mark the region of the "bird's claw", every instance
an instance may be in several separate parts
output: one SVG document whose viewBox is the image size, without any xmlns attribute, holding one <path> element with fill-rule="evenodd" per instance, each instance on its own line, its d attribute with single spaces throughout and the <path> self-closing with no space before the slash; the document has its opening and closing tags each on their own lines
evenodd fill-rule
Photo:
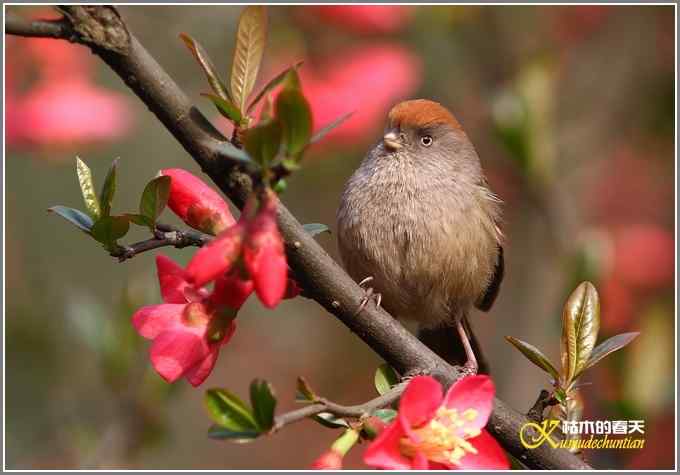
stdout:
<svg viewBox="0 0 680 475">
<path fill-rule="evenodd" d="M 373 288 L 371 287 L 364 288 L 365 285 L 373 280 L 373 276 L 369 276 L 360 281 L 358 285 L 366 292 L 360 303 L 355 313 L 355 315 L 359 314 L 366 306 L 371 299 L 375 302 L 376 308 L 380 308 L 382 296 L 380 293 L 375 292 Z"/>
</svg>

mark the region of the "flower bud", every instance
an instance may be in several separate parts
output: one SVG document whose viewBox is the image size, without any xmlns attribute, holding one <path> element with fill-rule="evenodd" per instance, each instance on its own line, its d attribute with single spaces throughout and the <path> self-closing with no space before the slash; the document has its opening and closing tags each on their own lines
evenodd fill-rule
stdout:
<svg viewBox="0 0 680 475">
<path fill-rule="evenodd" d="M 325 452 L 312 463 L 311 468 L 317 470 L 338 470 L 342 469 L 342 465 L 343 455 L 333 450 L 329 450 Z"/>
<path fill-rule="evenodd" d="M 228 271 L 241 254 L 245 228 L 243 223 L 239 222 L 221 233 L 212 241 L 198 250 L 194 255 L 186 268 L 186 272 L 189 278 L 195 286 L 200 287 L 214 280 L 222 274 Z"/>
<path fill-rule="evenodd" d="M 284 296 L 288 282 L 288 268 L 284 248 L 284 244 L 276 222 L 276 213 L 277 199 L 274 193 L 270 191 L 263 200 L 262 205 L 258 213 L 248 224 L 248 231 L 243 253 L 245 265 L 253 280 L 255 291 L 264 305 L 270 308 L 275 307 Z"/>
<path fill-rule="evenodd" d="M 162 175 L 171 177 L 170 192 L 168 203 L 169 208 L 188 225 L 195 229 L 206 233 L 216 235 L 236 223 L 230 211 L 228 204 L 218 193 L 201 180 L 186 170 L 176 168 L 160 170 Z"/>
</svg>

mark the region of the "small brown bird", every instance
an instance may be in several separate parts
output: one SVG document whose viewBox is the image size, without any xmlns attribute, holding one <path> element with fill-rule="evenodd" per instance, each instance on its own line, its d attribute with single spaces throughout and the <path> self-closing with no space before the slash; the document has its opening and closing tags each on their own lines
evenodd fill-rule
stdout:
<svg viewBox="0 0 680 475">
<path fill-rule="evenodd" d="M 357 281 L 370 277 L 372 291 L 379 293 L 383 307 L 397 318 L 417 321 L 420 325 L 419 337 L 450 362 L 461 364 L 454 347 L 459 337 L 465 354 L 465 366 L 469 372 L 477 372 L 478 364 L 472 347 L 477 345 L 466 318 L 473 305 L 486 312 L 490 309 L 498 293 L 504 267 L 500 228 L 500 200 L 489 190 L 477 153 L 459 123 L 449 111 L 438 103 L 423 99 L 401 102 L 390 111 L 385 135 L 368 153 L 345 187 L 337 216 L 339 248 L 343 262 L 349 274 Z"/>
</svg>

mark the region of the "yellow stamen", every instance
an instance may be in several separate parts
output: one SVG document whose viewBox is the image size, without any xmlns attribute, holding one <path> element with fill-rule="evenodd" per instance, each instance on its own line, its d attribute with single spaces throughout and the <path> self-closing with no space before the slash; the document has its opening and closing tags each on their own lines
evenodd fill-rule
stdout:
<svg viewBox="0 0 680 475">
<path fill-rule="evenodd" d="M 467 454 L 477 454 L 476 448 L 465 439 L 475 437 L 481 433 L 480 429 L 464 427 L 477 418 L 478 412 L 472 408 L 466 410 L 461 414 L 455 409 L 440 407 L 433 418 L 425 426 L 413 430 L 419 439 L 416 443 L 408 437 L 401 438 L 400 447 L 403 454 L 409 457 L 414 457 L 416 452 L 420 452 L 430 461 L 452 465 L 458 465 L 463 457 Z M 459 434 L 461 430 L 465 434 L 462 438 Z"/>
</svg>

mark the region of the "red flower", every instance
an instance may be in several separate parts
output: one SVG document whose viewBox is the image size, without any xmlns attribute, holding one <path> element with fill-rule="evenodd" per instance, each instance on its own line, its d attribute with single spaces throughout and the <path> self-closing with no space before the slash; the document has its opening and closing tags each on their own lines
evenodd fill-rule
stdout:
<svg viewBox="0 0 680 475">
<path fill-rule="evenodd" d="M 133 315 L 133 324 L 142 337 L 153 340 L 150 352 L 152 364 L 158 373 L 170 383 L 184 376 L 194 386 L 200 385 L 212 371 L 218 356 L 220 347 L 229 341 L 235 330 L 234 318 L 238 309 L 250 293 L 247 289 L 248 285 L 226 278 L 218 280 L 214 290 L 210 295 L 206 289 L 198 288 L 191 284 L 185 271 L 166 256 L 158 255 L 156 259 L 160 286 L 164 304 L 144 306 Z"/>
<path fill-rule="evenodd" d="M 369 465 L 385 469 L 507 469 L 509 465 L 504 452 L 495 440 L 484 429 L 491 411 L 495 389 L 489 376 L 478 375 L 464 378 L 457 383 L 443 397 L 441 385 L 431 376 L 418 376 L 411 381 L 401 398 L 398 417 L 373 441 L 364 454 L 364 461 Z"/>
<path fill-rule="evenodd" d="M 319 5 L 302 9 L 303 12 L 312 12 L 324 22 L 360 32 L 371 33 L 387 33 L 397 31 L 406 25 L 412 16 L 413 7 L 390 5 L 334 5 L 324 6 Z"/>
<path fill-rule="evenodd" d="M 16 138 L 20 143 L 28 143 L 42 145 L 69 146 L 75 143 L 85 143 L 119 139 L 129 131 L 133 118 L 129 111 L 127 101 L 123 96 L 100 88 L 93 84 L 86 77 L 62 78 L 54 80 L 45 79 L 16 100 L 15 105 L 18 110 L 14 111 L 15 130 Z"/>
<path fill-rule="evenodd" d="M 244 263 L 254 282 L 255 291 L 264 305 L 270 308 L 275 307 L 285 295 L 288 283 L 288 268 L 284 248 L 283 240 L 278 229 L 276 219 L 277 197 L 272 191 L 268 191 L 258 213 L 250 223 L 244 249 Z"/>
<path fill-rule="evenodd" d="M 653 289 L 672 284 L 674 275 L 675 257 L 675 244 L 673 234 L 660 226 L 654 225 L 634 225 L 622 229 L 615 239 L 613 275 L 622 282 L 632 287 L 645 290 Z"/>
<path fill-rule="evenodd" d="M 215 191 L 201 180 L 186 170 L 176 168 L 160 170 L 162 175 L 171 177 L 170 194 L 168 202 L 170 209 L 188 225 L 203 232 L 215 235 L 233 225 L 235 221 L 225 200 Z"/>
<path fill-rule="evenodd" d="M 343 455 L 331 449 L 325 452 L 320 456 L 312 463 L 311 468 L 315 470 L 338 470 L 342 469 L 342 465 Z"/>
<path fill-rule="evenodd" d="M 276 221 L 277 197 L 272 191 L 268 191 L 262 201 L 260 208 L 255 216 L 251 218 L 251 212 L 246 210 L 242 214 L 238 222 L 224 231 L 208 244 L 196 252 L 187 267 L 187 277 L 197 286 L 203 286 L 235 268 L 236 276 L 246 272 L 249 277 L 240 277 L 241 280 L 251 281 L 255 291 L 264 305 L 272 309 L 284 298 L 291 298 L 299 294 L 299 287 L 288 278 L 288 268 L 282 239 Z M 243 263 L 243 268 L 237 265 Z"/>
<path fill-rule="evenodd" d="M 421 79 L 422 69 L 421 61 L 408 50 L 396 44 L 386 43 L 334 54 L 333 59 L 315 71 L 307 67 L 301 68 L 303 90 L 312 108 L 315 129 L 319 129 L 346 113 L 354 111 L 353 115 L 344 123 L 330 133 L 324 140 L 343 142 L 370 139 L 377 130 L 382 130 L 387 112 L 394 103 L 407 98 L 415 91 Z"/>
</svg>

